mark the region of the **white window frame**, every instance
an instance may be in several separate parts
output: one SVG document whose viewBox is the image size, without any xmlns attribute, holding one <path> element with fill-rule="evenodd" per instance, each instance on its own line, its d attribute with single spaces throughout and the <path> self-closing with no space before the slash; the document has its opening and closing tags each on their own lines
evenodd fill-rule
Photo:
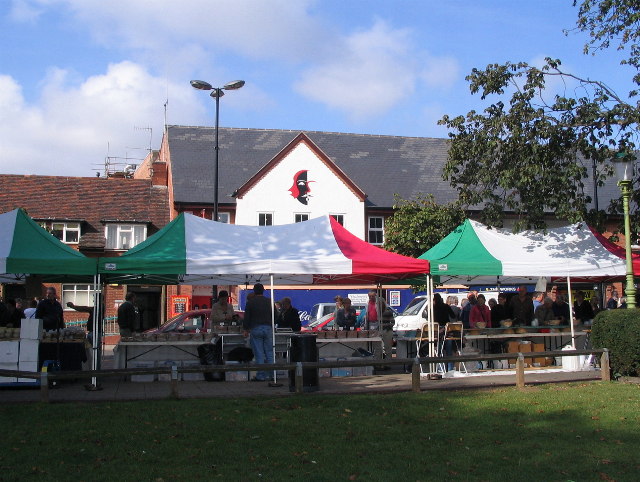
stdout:
<svg viewBox="0 0 640 482">
<path fill-rule="evenodd" d="M 219 212 L 218 215 L 218 222 L 229 224 L 230 222 L 230 213 L 226 212 Z"/>
<path fill-rule="evenodd" d="M 62 242 L 66 244 L 78 244 L 81 236 L 81 224 L 78 222 L 54 221 L 40 221 L 37 223 L 51 234 Z M 62 226 L 62 231 L 61 229 L 62 236 L 60 237 L 55 236 L 53 226 Z M 72 241 L 67 239 L 67 233 L 77 233 L 77 241 Z"/>
<path fill-rule="evenodd" d="M 106 242 L 105 249 L 110 250 L 128 250 L 147 239 L 147 227 L 145 224 L 129 223 L 107 223 L 105 226 L 105 236 Z M 131 233 L 131 246 L 123 247 L 122 240 L 122 233 Z M 109 236 L 109 228 L 116 228 L 116 236 L 115 247 L 113 243 L 113 238 Z M 135 233 L 136 229 L 142 229 L 142 233 L 137 242 Z"/>
<path fill-rule="evenodd" d="M 367 225 L 367 239 L 369 243 L 378 246 L 382 246 L 384 243 L 384 222 L 385 218 L 382 216 L 368 216 Z M 382 242 L 372 242 L 372 233 L 382 233 Z M 371 227 L 371 221 L 375 219 L 376 220 L 381 220 L 381 227 Z"/>
<path fill-rule="evenodd" d="M 308 213 L 294 213 L 294 223 L 302 222 L 307 221 L 310 219 L 310 214 Z"/>
<path fill-rule="evenodd" d="M 344 214 L 332 213 L 329 215 L 331 216 L 342 226 L 344 226 Z"/>
<path fill-rule="evenodd" d="M 94 291 L 91 284 L 62 284 L 62 290 L 61 303 L 65 311 L 74 311 L 73 309 L 67 307 L 67 302 L 72 302 L 77 305 L 82 306 L 94 306 Z"/>
<path fill-rule="evenodd" d="M 257 225 L 260 226 L 269 226 L 273 225 L 273 220 L 274 216 L 273 212 L 259 212 L 257 218 Z M 265 222 L 267 216 L 270 216 L 270 221 L 272 221 L 268 224 L 264 223 L 265 224 L 261 224 L 261 216 L 265 216 Z"/>
</svg>

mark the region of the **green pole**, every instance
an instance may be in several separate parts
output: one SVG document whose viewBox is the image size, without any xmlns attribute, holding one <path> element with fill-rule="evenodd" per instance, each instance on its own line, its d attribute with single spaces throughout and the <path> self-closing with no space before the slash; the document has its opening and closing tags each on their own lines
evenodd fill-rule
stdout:
<svg viewBox="0 0 640 482">
<path fill-rule="evenodd" d="M 629 204 L 632 192 L 632 180 L 623 180 L 618 183 L 622 192 L 623 204 L 625 239 L 626 263 L 626 283 L 625 292 L 627 300 L 627 309 L 636 309 L 636 300 L 635 302 L 636 291 L 634 282 L 631 243 L 631 234 Z"/>
</svg>

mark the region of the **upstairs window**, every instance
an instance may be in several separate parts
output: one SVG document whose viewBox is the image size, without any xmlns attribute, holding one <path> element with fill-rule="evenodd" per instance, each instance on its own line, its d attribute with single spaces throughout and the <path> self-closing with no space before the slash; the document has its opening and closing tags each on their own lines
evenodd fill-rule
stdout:
<svg viewBox="0 0 640 482">
<path fill-rule="evenodd" d="M 269 226 L 273 225 L 273 213 L 258 213 L 258 225 L 261 226 Z"/>
<path fill-rule="evenodd" d="M 230 222 L 230 213 L 226 212 L 219 212 L 218 215 L 218 221 L 222 223 L 226 223 L 229 224 Z"/>
<path fill-rule="evenodd" d="M 342 226 L 344 226 L 344 215 L 342 214 L 329 214 Z"/>
<path fill-rule="evenodd" d="M 309 214 L 303 213 L 299 213 L 294 215 L 294 222 L 297 223 L 309 220 Z"/>
<path fill-rule="evenodd" d="M 75 244 L 79 243 L 80 234 L 80 223 L 74 222 L 39 222 L 38 224 L 51 233 L 55 237 L 64 243 L 69 244 Z"/>
<path fill-rule="evenodd" d="M 374 245 L 382 245 L 384 242 L 384 218 L 380 216 L 371 216 L 367 219 L 369 220 L 368 227 L 368 242 Z"/>
<path fill-rule="evenodd" d="M 147 229 L 145 225 L 127 224 L 109 224 L 105 226 L 106 247 L 104 248 L 111 250 L 127 250 L 135 246 L 145 240 L 147 236 Z"/>
</svg>

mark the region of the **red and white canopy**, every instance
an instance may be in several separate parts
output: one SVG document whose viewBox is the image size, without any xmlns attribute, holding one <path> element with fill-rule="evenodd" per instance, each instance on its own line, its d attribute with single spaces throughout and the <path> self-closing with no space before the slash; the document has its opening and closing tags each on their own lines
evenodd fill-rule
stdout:
<svg viewBox="0 0 640 482">
<path fill-rule="evenodd" d="M 429 272 L 429 261 L 411 258 L 388 252 L 363 241 L 353 235 L 328 216 L 294 224 L 273 226 L 248 226 L 219 223 L 183 213 L 156 234 L 118 258 L 99 258 L 99 270 L 110 280 L 126 281 L 135 279 L 150 282 L 223 285 L 228 284 L 251 284 L 272 279 L 280 284 L 345 283 L 374 283 L 414 277 Z"/>
</svg>

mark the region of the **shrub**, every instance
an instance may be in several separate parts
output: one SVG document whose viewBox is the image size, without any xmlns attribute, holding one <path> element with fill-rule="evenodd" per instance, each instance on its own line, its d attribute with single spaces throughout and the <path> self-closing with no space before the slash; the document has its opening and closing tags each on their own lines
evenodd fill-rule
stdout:
<svg viewBox="0 0 640 482">
<path fill-rule="evenodd" d="M 610 352 L 610 366 L 614 376 L 637 376 L 640 372 L 640 310 L 634 309 L 614 309 L 600 312 L 594 320 L 591 339 L 594 348 L 608 348 Z"/>
</svg>

